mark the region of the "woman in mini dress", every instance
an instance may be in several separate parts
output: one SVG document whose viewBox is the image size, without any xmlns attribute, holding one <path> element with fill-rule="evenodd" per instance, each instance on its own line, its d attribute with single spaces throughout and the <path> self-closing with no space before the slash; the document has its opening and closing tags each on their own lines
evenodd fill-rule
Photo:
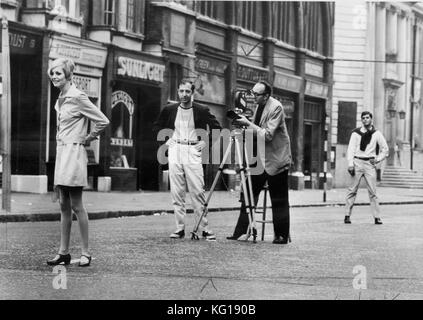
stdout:
<svg viewBox="0 0 423 320">
<path fill-rule="evenodd" d="M 77 215 L 82 243 L 81 257 L 79 263 L 81 267 L 89 266 L 91 262 L 91 256 L 89 252 L 89 238 L 88 215 L 82 200 L 83 187 L 87 186 L 87 166 L 88 160 L 85 146 L 89 146 L 110 123 L 106 116 L 91 102 L 86 94 L 76 88 L 72 81 L 73 72 L 75 67 L 74 62 L 70 59 L 59 58 L 53 61 L 48 71 L 53 86 L 61 91 L 55 106 L 57 117 L 57 145 L 54 180 L 55 189 L 58 193 L 61 213 L 61 237 L 60 248 L 57 255 L 52 259 L 47 261 L 47 265 L 69 264 L 71 259 L 69 248 L 72 219 L 72 210 Z M 88 130 L 90 121 L 92 123 L 89 134 Z"/>
</svg>

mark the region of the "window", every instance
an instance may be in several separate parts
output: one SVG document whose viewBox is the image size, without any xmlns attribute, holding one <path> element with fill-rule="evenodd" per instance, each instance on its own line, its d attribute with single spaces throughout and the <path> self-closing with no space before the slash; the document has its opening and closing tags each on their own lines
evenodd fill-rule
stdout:
<svg viewBox="0 0 423 320">
<path fill-rule="evenodd" d="M 295 13 L 294 3 L 290 2 L 271 2 L 271 35 L 275 38 L 292 45 L 295 45 L 295 35 L 296 11 Z"/>
<path fill-rule="evenodd" d="M 261 34 L 262 32 L 262 3 L 254 1 L 241 1 L 236 3 L 238 6 L 238 14 L 237 18 L 238 24 L 245 29 Z"/>
<path fill-rule="evenodd" d="M 115 4 L 114 0 L 104 0 L 104 13 L 103 24 L 106 25 L 113 26 L 115 23 Z"/>
<path fill-rule="evenodd" d="M 80 12 L 80 0 L 47 0 L 47 6 L 51 9 L 51 13 L 57 15 L 66 16 L 64 17 L 80 18 L 81 13 Z"/>
<path fill-rule="evenodd" d="M 126 27 L 128 31 L 135 31 L 134 27 L 135 27 L 134 21 L 135 19 L 135 5 L 134 0 L 128 0 L 127 5 L 127 23 Z"/>
<path fill-rule="evenodd" d="M 207 16 L 216 20 L 218 20 L 224 22 L 225 20 L 225 1 L 196 1 L 196 11 L 203 15 Z"/>
<path fill-rule="evenodd" d="M 304 14 L 304 46 L 308 49 L 312 51 L 317 52 L 324 55 L 323 38 L 323 27 L 322 8 L 322 4 L 318 2 L 314 3 L 308 2 L 303 2 Z"/>
</svg>

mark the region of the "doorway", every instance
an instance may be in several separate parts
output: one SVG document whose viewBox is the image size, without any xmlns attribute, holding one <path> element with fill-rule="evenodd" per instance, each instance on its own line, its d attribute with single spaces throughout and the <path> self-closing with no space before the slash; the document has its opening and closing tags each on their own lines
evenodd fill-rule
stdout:
<svg viewBox="0 0 423 320">
<path fill-rule="evenodd" d="M 304 132 L 304 145 L 303 169 L 305 185 L 305 188 L 316 189 L 320 187 L 320 175 L 323 171 L 323 150 L 324 120 L 325 122 L 324 113 L 324 102 L 305 101 Z"/>
</svg>

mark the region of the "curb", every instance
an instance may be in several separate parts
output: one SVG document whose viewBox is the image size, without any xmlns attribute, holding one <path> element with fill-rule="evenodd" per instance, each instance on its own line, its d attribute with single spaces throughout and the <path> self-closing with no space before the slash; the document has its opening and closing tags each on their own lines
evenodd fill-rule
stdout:
<svg viewBox="0 0 423 320">
<path fill-rule="evenodd" d="M 54 213 L 28 213 L 6 214 L 0 214 L 0 223 L 21 222 L 37 222 L 56 221 L 60 221 L 60 212 Z M 165 214 L 173 214 L 173 209 L 168 209 L 164 210 L 145 210 L 123 211 L 104 211 L 88 213 L 90 220 L 127 217 L 144 216 L 148 216 L 158 214 L 160 215 Z M 316 204 L 293 205 L 289 208 L 332 207 L 341 207 L 345 206 L 345 203 L 314 203 Z M 380 202 L 379 205 L 408 205 L 423 204 L 423 201 L 393 201 L 389 202 Z M 208 208 L 208 212 L 236 211 L 239 210 L 239 206 L 233 207 Z M 364 203 L 355 203 L 354 206 L 366 206 L 371 204 L 362 202 Z M 193 209 L 187 209 L 187 213 L 193 213 Z M 75 215 L 72 219 L 76 220 Z M 258 207 L 259 210 L 262 207 Z"/>
</svg>

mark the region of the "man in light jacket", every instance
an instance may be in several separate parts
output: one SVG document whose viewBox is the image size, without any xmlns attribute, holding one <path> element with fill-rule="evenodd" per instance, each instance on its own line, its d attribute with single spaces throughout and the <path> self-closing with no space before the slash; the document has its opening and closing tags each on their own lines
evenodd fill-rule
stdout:
<svg viewBox="0 0 423 320">
<path fill-rule="evenodd" d="M 255 101 L 258 107 L 255 112 L 253 121 L 248 120 L 245 116 L 241 116 L 236 122 L 240 125 L 244 126 L 247 130 L 252 130 L 257 138 L 257 144 L 258 162 L 263 168 L 262 172 L 256 172 L 260 170 L 252 170 L 251 179 L 255 204 L 256 204 L 260 193 L 267 180 L 272 204 L 274 232 L 274 238 L 273 243 L 278 244 L 287 244 L 290 237 L 290 214 L 288 192 L 288 173 L 292 160 L 291 153 L 290 140 L 285 122 L 285 114 L 282 106 L 280 102 L 271 96 L 272 92 L 271 86 L 266 81 L 260 81 L 252 88 L 252 93 L 255 97 Z M 249 221 L 244 201 L 242 204 L 240 214 L 233 235 L 226 238 L 230 240 L 237 240 L 247 232 Z"/>
</svg>

